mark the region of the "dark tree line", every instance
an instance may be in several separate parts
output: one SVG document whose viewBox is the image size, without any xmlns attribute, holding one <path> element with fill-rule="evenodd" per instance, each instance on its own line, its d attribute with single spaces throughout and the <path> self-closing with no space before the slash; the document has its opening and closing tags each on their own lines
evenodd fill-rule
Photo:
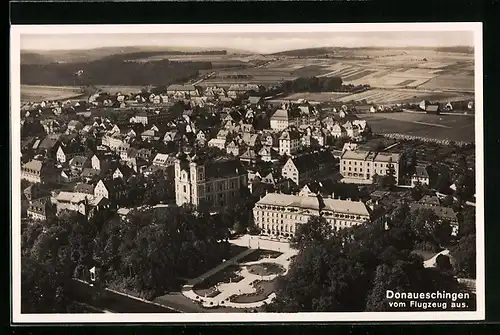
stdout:
<svg viewBox="0 0 500 335">
<path fill-rule="evenodd" d="M 56 63 L 40 65 L 41 64 L 25 64 L 21 65 L 21 83 L 33 85 L 46 85 L 63 86 L 74 85 L 78 86 L 89 85 L 129 85 L 133 86 L 154 85 L 166 85 L 183 82 L 198 76 L 198 71 L 212 68 L 211 62 L 172 62 L 168 60 L 153 61 L 147 62 L 140 62 L 128 61 L 112 56 L 102 59 L 85 63 Z M 77 73 L 81 70 L 84 72 L 79 75 Z"/>
</svg>

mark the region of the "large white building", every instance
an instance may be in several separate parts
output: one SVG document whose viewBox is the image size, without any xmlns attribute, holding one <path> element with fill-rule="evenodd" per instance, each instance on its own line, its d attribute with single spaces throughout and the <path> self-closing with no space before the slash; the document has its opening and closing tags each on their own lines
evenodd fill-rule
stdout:
<svg viewBox="0 0 500 335">
<path fill-rule="evenodd" d="M 197 206 L 201 204 L 216 208 L 222 207 L 226 205 L 230 205 L 240 198 L 240 193 L 242 188 L 247 186 L 247 174 L 242 167 L 239 161 L 235 159 L 228 159 L 222 158 L 210 161 L 195 155 L 191 157 L 177 157 L 175 163 L 175 185 L 176 203 L 179 207 L 184 204 L 191 204 Z"/>
<path fill-rule="evenodd" d="M 336 229 L 340 229 L 347 228 L 369 222 L 370 218 L 368 210 L 363 202 L 326 198 L 320 198 L 315 197 L 283 194 L 273 193 L 269 193 L 256 203 L 253 210 L 254 221 L 261 231 L 261 234 L 284 237 L 291 237 L 294 235 L 298 225 L 306 223 L 312 217 L 321 215 Z"/>
<path fill-rule="evenodd" d="M 390 153 L 354 150 L 355 151 L 348 150 L 342 153 L 341 160 L 340 173 L 345 179 L 367 183 L 372 183 L 374 175 L 385 176 L 389 173 L 391 166 L 394 170 L 394 176 L 397 184 L 399 180 L 399 169 L 400 155 L 395 153 Z"/>
</svg>

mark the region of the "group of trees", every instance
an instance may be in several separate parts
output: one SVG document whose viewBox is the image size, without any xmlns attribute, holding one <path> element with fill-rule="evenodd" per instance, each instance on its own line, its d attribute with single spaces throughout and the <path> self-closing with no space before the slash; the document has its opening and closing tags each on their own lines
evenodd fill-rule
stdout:
<svg viewBox="0 0 500 335">
<path fill-rule="evenodd" d="M 303 92 L 330 92 L 339 90 L 342 86 L 342 79 L 339 77 L 300 77 L 292 81 L 287 81 L 283 83 L 283 91 L 288 94 L 288 93 Z"/>
<path fill-rule="evenodd" d="M 402 292 L 432 292 L 443 290 L 451 292 L 457 289 L 457 282 L 449 271 L 442 271 L 438 268 L 425 268 L 421 257 L 412 252 L 420 240 L 438 237 L 438 232 L 430 233 L 437 228 L 432 226 L 433 219 L 430 213 L 424 212 L 409 214 L 406 208 L 400 208 L 394 216 L 388 230 L 380 225 L 365 225 L 342 230 L 333 230 L 326 220 L 317 216 L 298 228 L 293 244 L 300 251 L 292 263 L 288 274 L 281 279 L 275 302 L 266 307 L 269 311 L 288 312 L 307 311 L 311 312 L 360 311 L 391 311 L 385 291 L 390 290 Z"/>
<path fill-rule="evenodd" d="M 476 278 L 476 216 L 474 207 L 466 207 L 458 214 L 459 226 L 459 232 L 458 241 L 454 247 L 450 250 L 454 260 L 454 266 L 458 276 L 469 278 Z"/>
<path fill-rule="evenodd" d="M 172 208 L 163 208 L 136 210 L 131 213 L 126 224 L 117 217 L 97 217 L 88 219 L 76 213 L 67 212 L 46 222 L 32 221 L 24 222 L 22 232 L 22 274 L 21 281 L 22 309 L 23 313 L 70 312 L 74 306 L 71 293 L 67 288 L 72 277 L 88 280 L 90 267 L 97 266 L 100 270 L 98 280 L 102 285 L 119 289 L 149 299 L 170 290 L 178 289 L 179 279 L 194 277 L 204 272 L 230 256 L 229 230 L 232 226 L 232 220 L 223 219 L 220 215 L 212 215 L 206 211 L 197 211 L 190 207 Z"/>
</svg>

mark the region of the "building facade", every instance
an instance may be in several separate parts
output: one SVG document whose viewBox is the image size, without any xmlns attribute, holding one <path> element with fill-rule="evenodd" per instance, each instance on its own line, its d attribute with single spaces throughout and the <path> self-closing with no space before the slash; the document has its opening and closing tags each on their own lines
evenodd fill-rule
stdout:
<svg viewBox="0 0 500 335">
<path fill-rule="evenodd" d="M 395 153 L 389 153 L 366 151 L 356 150 L 352 151 L 348 150 L 342 154 L 341 159 L 340 173 L 344 178 L 365 183 L 372 183 L 374 175 L 383 176 L 387 176 L 393 169 L 396 185 L 399 181 L 399 169 L 400 155 Z"/>
<path fill-rule="evenodd" d="M 343 229 L 369 222 L 370 218 L 369 212 L 364 203 L 346 200 L 332 199 L 322 199 L 314 197 L 273 193 L 269 193 L 256 203 L 253 210 L 254 221 L 257 227 L 259 227 L 261 234 L 282 237 L 293 237 L 299 225 L 307 223 L 310 218 L 316 216 L 322 216 L 331 224 L 334 229 Z"/>
</svg>

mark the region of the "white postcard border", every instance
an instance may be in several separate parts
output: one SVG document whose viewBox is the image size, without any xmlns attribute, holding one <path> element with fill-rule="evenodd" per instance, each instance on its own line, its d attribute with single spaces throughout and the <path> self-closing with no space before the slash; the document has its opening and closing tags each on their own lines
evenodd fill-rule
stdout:
<svg viewBox="0 0 500 335">
<path fill-rule="evenodd" d="M 484 169 L 483 122 L 483 90 L 482 23 L 477 22 L 439 23 L 315 24 L 202 24 L 156 25 L 11 25 L 10 61 L 11 105 L 10 119 L 11 125 L 11 215 L 12 313 L 12 323 L 120 323 L 165 322 L 172 323 L 277 322 L 313 322 L 406 321 L 447 321 L 484 320 L 485 316 L 484 212 L 484 186 L 483 173 Z M 21 98 L 20 89 L 20 38 L 22 34 L 102 34 L 178 33 L 230 33 L 307 32 L 419 31 L 472 31 L 474 35 L 475 63 L 475 131 L 476 153 L 476 236 L 477 278 L 476 282 L 477 302 L 477 310 L 473 312 L 363 312 L 351 313 L 347 312 L 327 313 L 180 313 L 156 314 L 21 314 L 20 302 L 21 244 L 21 232 L 19 220 L 21 214 L 18 199 L 20 199 L 20 113 L 11 111 L 19 111 Z"/>
</svg>

